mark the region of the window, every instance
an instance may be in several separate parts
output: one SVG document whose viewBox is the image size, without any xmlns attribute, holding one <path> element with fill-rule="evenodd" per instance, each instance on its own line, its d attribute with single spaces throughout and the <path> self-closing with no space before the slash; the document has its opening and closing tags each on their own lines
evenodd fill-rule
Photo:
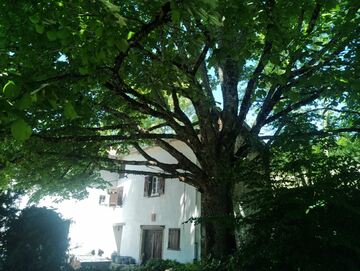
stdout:
<svg viewBox="0 0 360 271">
<path fill-rule="evenodd" d="M 104 205 L 105 203 L 106 196 L 104 195 L 100 195 L 99 198 L 99 205 Z"/>
<path fill-rule="evenodd" d="M 178 228 L 171 228 L 169 229 L 168 244 L 168 249 L 171 250 L 180 250 L 180 229 Z"/>
<path fill-rule="evenodd" d="M 123 187 L 120 187 L 116 188 L 112 188 L 108 190 L 109 196 L 110 194 L 109 201 L 109 206 L 115 207 L 118 206 L 122 206 L 123 204 Z"/>
<path fill-rule="evenodd" d="M 151 176 L 147 176 L 145 177 L 144 188 L 144 196 L 147 197 L 152 197 L 159 196 L 162 194 L 164 194 L 165 183 L 165 179 L 161 177 Z"/>
<path fill-rule="evenodd" d="M 151 183 L 151 196 L 159 195 L 159 181 L 158 177 L 153 177 Z"/>
</svg>

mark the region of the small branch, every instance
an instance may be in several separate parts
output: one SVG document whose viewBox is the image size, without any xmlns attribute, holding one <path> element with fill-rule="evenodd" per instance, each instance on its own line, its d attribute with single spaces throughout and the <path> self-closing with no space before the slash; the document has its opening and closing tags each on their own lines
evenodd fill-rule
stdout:
<svg viewBox="0 0 360 271">
<path fill-rule="evenodd" d="M 41 86 L 37 89 L 39 89 L 43 88 L 47 86 L 51 83 L 63 80 L 78 80 L 83 79 L 89 77 L 89 75 L 83 75 L 76 73 L 67 73 L 65 74 L 61 74 L 56 76 L 50 77 L 43 79 L 29 82 L 27 83 L 32 83 L 41 84 Z"/>
<path fill-rule="evenodd" d="M 161 8 L 158 13 L 152 21 L 148 23 L 143 25 L 140 30 L 136 32 L 128 42 L 129 46 L 125 52 L 120 52 L 116 58 L 115 63 L 113 70 L 115 76 L 118 77 L 118 72 L 125 58 L 129 53 L 130 49 L 138 45 L 142 39 L 155 29 L 160 26 L 171 20 L 170 11 L 171 11 L 171 7 L 170 2 L 166 2 Z"/>
<path fill-rule="evenodd" d="M 208 43 L 207 45 L 206 43 L 202 51 L 198 57 L 191 72 L 192 75 L 195 75 L 197 72 L 201 64 L 204 63 L 206 56 L 207 53 L 209 49 Z"/>
<path fill-rule="evenodd" d="M 308 27 L 306 31 L 307 34 L 309 35 L 313 30 L 315 26 L 317 21 L 320 14 L 321 6 L 319 3 L 316 3 L 315 7 L 312 14 Z"/>
<path fill-rule="evenodd" d="M 163 122 L 165 123 L 162 123 L 152 126 L 147 129 L 148 132 L 149 130 L 149 132 L 157 129 L 166 127 L 170 127 L 170 126 L 167 122 Z"/>
<path fill-rule="evenodd" d="M 121 97 L 128 105 L 137 111 L 140 111 L 141 113 L 162 119 L 168 122 L 175 131 L 178 125 L 171 115 L 170 116 L 168 111 L 161 109 L 161 106 L 157 105 L 158 110 L 153 109 L 149 104 L 153 104 L 153 103 L 137 92 L 129 87 L 121 81 L 117 80 L 115 81 L 106 83 L 105 86 Z M 133 97 L 129 96 L 127 93 L 129 93 L 137 98 L 137 100 Z"/>
<path fill-rule="evenodd" d="M 301 31 L 302 26 L 304 18 L 304 12 L 305 14 L 304 8 L 302 8 L 300 14 L 299 18 L 298 16 L 297 32 L 300 33 Z"/>
<path fill-rule="evenodd" d="M 322 92 L 323 93 L 326 89 L 326 87 L 323 87 L 322 89 L 306 98 L 287 107 L 281 111 L 267 118 L 263 123 L 263 124 L 267 124 L 276 120 L 301 107 L 310 103 L 315 100 L 319 98 Z"/>
<path fill-rule="evenodd" d="M 258 79 L 264 68 L 272 47 L 272 43 L 270 41 L 266 41 L 264 47 L 263 51 L 257 66 L 248 82 L 243 99 L 242 103 L 241 104 L 238 118 L 238 122 L 242 127 L 242 124 L 245 120 L 247 114 L 250 108 L 251 102 L 251 98 L 256 87 L 256 84 Z"/>
</svg>

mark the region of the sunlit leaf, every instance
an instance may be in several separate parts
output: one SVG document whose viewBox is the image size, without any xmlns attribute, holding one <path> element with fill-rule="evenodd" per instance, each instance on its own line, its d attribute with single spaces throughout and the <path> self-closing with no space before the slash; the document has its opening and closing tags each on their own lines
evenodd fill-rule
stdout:
<svg viewBox="0 0 360 271">
<path fill-rule="evenodd" d="M 11 132 L 13 136 L 16 140 L 23 141 L 27 140 L 31 136 L 32 132 L 30 125 L 26 123 L 24 119 L 20 118 L 18 119 L 12 123 L 11 128 Z"/>
</svg>

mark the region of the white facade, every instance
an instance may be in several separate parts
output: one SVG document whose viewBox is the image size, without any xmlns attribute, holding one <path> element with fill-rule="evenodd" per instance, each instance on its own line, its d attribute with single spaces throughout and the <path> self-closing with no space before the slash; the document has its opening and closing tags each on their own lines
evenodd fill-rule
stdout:
<svg viewBox="0 0 360 271">
<path fill-rule="evenodd" d="M 190 262 L 199 255 L 200 241 L 200 228 L 192 223 L 183 223 L 192 217 L 196 217 L 200 216 L 200 195 L 194 187 L 181 182 L 176 179 L 166 179 L 165 182 L 164 194 L 157 196 L 144 197 L 144 190 L 145 176 L 141 175 L 129 175 L 119 180 L 118 187 L 123 187 L 123 202 L 122 207 L 115 207 L 120 210 L 117 216 L 117 220 L 114 225 L 119 232 L 117 238 L 117 245 L 120 255 L 133 257 L 140 263 L 142 256 L 142 248 L 144 245 L 143 229 L 162 229 L 162 235 L 161 254 L 163 259 L 172 259 L 182 262 Z M 160 161 L 170 163 L 176 160 L 159 147 L 154 147 L 146 150 L 148 154 Z M 180 246 L 179 250 L 169 249 L 169 229 L 180 229 Z M 175 141 L 171 144 L 192 160 L 196 160 L 190 149 L 188 149 L 184 143 Z M 125 160 L 133 160 L 140 161 L 145 159 L 139 153 L 135 152 L 125 156 Z M 127 166 L 126 169 L 138 170 L 155 171 L 145 167 L 133 166 Z"/>
<path fill-rule="evenodd" d="M 161 251 L 161 258 L 176 260 L 180 262 L 191 262 L 200 255 L 200 228 L 192 223 L 182 223 L 193 217 L 200 217 L 200 193 L 193 187 L 174 179 L 165 179 L 164 193 L 156 196 L 144 196 L 145 175 L 126 175 L 120 179 L 118 174 L 105 171 L 101 171 L 101 175 L 103 179 L 112 183 L 114 187 L 122 188 L 121 206 L 109 207 L 109 190 L 89 189 L 89 197 L 80 201 L 70 200 L 49 204 L 49 200 L 43 201 L 41 205 L 52 206 L 60 212 L 64 218 L 72 219 L 73 222 L 70 227 L 71 252 L 76 255 L 88 255 L 92 249 L 96 252 L 100 249 L 104 252 L 103 256 L 108 257 L 116 250 L 121 256 L 132 256 L 138 264 L 144 256 L 144 231 L 157 230 L 157 235 L 161 240 L 160 248 L 156 245 Z M 168 163 L 176 162 L 174 158 L 157 146 L 145 149 L 147 153 L 160 161 Z M 180 243 L 178 249 L 169 249 L 169 229 L 180 230 Z M 178 141 L 172 141 L 172 145 L 193 161 L 195 161 L 194 155 L 186 145 Z M 132 152 L 123 159 L 140 161 L 145 160 L 138 152 Z M 159 169 L 136 166 L 127 166 L 126 169 L 158 172 Z"/>
</svg>

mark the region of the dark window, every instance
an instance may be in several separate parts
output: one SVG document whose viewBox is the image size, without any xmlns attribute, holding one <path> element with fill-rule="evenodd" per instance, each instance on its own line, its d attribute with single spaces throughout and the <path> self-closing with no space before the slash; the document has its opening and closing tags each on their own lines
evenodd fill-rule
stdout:
<svg viewBox="0 0 360 271">
<path fill-rule="evenodd" d="M 106 196 L 104 195 L 100 195 L 99 198 L 99 204 L 101 205 L 105 204 L 105 202 Z"/>
<path fill-rule="evenodd" d="M 178 228 L 171 228 L 169 229 L 168 244 L 168 249 L 175 250 L 180 250 L 180 229 Z"/>
<path fill-rule="evenodd" d="M 144 189 L 144 196 L 147 197 L 151 197 L 158 196 L 162 194 L 164 194 L 165 184 L 165 180 L 163 177 L 151 176 L 145 176 Z"/>
</svg>

